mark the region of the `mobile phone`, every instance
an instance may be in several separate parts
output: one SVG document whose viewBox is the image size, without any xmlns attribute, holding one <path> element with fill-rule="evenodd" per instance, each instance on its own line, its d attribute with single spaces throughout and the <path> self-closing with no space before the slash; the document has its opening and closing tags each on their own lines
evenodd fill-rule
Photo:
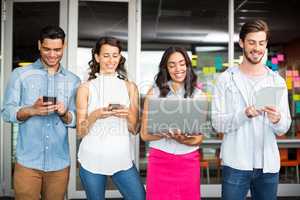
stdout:
<svg viewBox="0 0 300 200">
<path fill-rule="evenodd" d="M 111 109 L 112 110 L 121 109 L 122 107 L 122 105 L 120 104 L 116 104 L 112 103 L 114 104 L 109 104 L 109 106 Z"/>
<path fill-rule="evenodd" d="M 43 97 L 43 102 L 52 102 L 53 105 L 57 104 L 56 103 L 56 97 L 44 96 Z"/>
</svg>

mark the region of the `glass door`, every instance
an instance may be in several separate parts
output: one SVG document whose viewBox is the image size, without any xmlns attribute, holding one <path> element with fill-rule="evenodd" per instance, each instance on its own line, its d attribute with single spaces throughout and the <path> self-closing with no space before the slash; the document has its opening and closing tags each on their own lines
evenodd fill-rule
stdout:
<svg viewBox="0 0 300 200">
<path fill-rule="evenodd" d="M 13 0 L 11 1 L 2 1 L 2 7 L 4 11 L 2 12 L 3 22 L 3 41 L 5 48 L 2 55 L 3 61 L 1 63 L 1 74 L 3 77 L 1 84 L 1 95 L 3 89 L 4 89 L 9 78 L 12 70 L 19 67 L 26 67 L 26 65 L 35 61 L 39 56 L 37 43 L 40 29 L 49 24 L 56 24 L 61 26 L 66 31 L 66 11 L 66 1 L 62 0 L 41 0 L 37 1 L 21 0 Z M 3 156 L 3 167 L 2 171 L 3 177 L 1 181 L 3 185 L 4 196 L 13 196 L 13 179 L 12 179 L 14 171 L 16 142 L 18 135 L 18 124 L 1 123 L 1 129 L 3 142 L 3 152 L 1 152 Z M 62 61 L 65 62 L 66 59 Z"/>
<path fill-rule="evenodd" d="M 129 79 L 136 82 L 138 67 L 138 59 L 140 43 L 140 0 L 77 0 L 69 1 L 69 17 L 68 26 L 69 30 L 73 30 L 68 36 L 68 65 L 73 67 L 69 69 L 80 77 L 82 81 L 86 81 L 87 76 L 88 64 L 91 58 L 91 49 L 99 37 L 106 36 L 112 36 L 121 40 L 123 48 L 122 55 L 126 57 L 127 68 Z M 71 159 L 71 168 L 68 194 L 68 198 L 85 198 L 85 194 L 79 176 L 79 164 L 77 161 L 77 152 L 81 141 L 76 139 L 76 134 L 75 130 L 69 131 Z M 106 193 L 106 198 L 111 198 L 122 197 L 109 177 L 107 182 Z M 139 167 L 139 151 L 138 147 L 139 141 L 139 136 L 135 137 L 132 137 L 133 156 L 136 166 Z"/>
</svg>

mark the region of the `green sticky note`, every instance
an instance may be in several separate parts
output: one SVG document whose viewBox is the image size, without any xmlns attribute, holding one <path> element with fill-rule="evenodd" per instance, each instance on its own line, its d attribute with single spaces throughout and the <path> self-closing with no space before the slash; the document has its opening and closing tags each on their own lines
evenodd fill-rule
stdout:
<svg viewBox="0 0 300 200">
<path fill-rule="evenodd" d="M 223 61 L 221 56 L 216 56 L 214 60 L 215 62 L 215 67 L 217 71 L 223 70 L 222 69 L 223 66 L 222 65 Z"/>
</svg>

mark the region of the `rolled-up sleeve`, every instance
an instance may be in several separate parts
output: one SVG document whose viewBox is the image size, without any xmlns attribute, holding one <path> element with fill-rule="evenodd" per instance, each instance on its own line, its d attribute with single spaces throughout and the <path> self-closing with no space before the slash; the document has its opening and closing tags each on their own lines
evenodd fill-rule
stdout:
<svg viewBox="0 0 300 200">
<path fill-rule="evenodd" d="M 8 82 L 5 92 L 3 106 L 1 113 L 3 117 L 4 121 L 14 123 L 22 123 L 22 121 L 19 121 L 17 118 L 17 113 L 21 107 L 20 105 L 21 93 L 21 81 L 18 75 L 18 71 L 16 70 L 12 72 L 10 79 Z"/>
<path fill-rule="evenodd" d="M 72 128 L 76 127 L 76 97 L 78 87 L 80 83 L 80 79 L 77 77 L 75 78 L 74 78 L 72 86 L 73 86 L 70 98 L 69 107 L 68 109 L 72 116 L 72 119 L 70 123 L 66 124 L 65 123 L 66 127 Z"/>
</svg>

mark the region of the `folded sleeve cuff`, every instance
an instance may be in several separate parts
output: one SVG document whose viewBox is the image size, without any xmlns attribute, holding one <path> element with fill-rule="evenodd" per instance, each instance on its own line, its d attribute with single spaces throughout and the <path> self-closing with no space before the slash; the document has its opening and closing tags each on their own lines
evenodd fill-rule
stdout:
<svg viewBox="0 0 300 200">
<path fill-rule="evenodd" d="M 74 128 L 76 125 L 76 116 L 74 111 L 69 111 L 67 112 L 71 112 L 70 113 L 72 117 L 72 119 L 70 123 L 66 124 L 67 127 Z"/>
</svg>

